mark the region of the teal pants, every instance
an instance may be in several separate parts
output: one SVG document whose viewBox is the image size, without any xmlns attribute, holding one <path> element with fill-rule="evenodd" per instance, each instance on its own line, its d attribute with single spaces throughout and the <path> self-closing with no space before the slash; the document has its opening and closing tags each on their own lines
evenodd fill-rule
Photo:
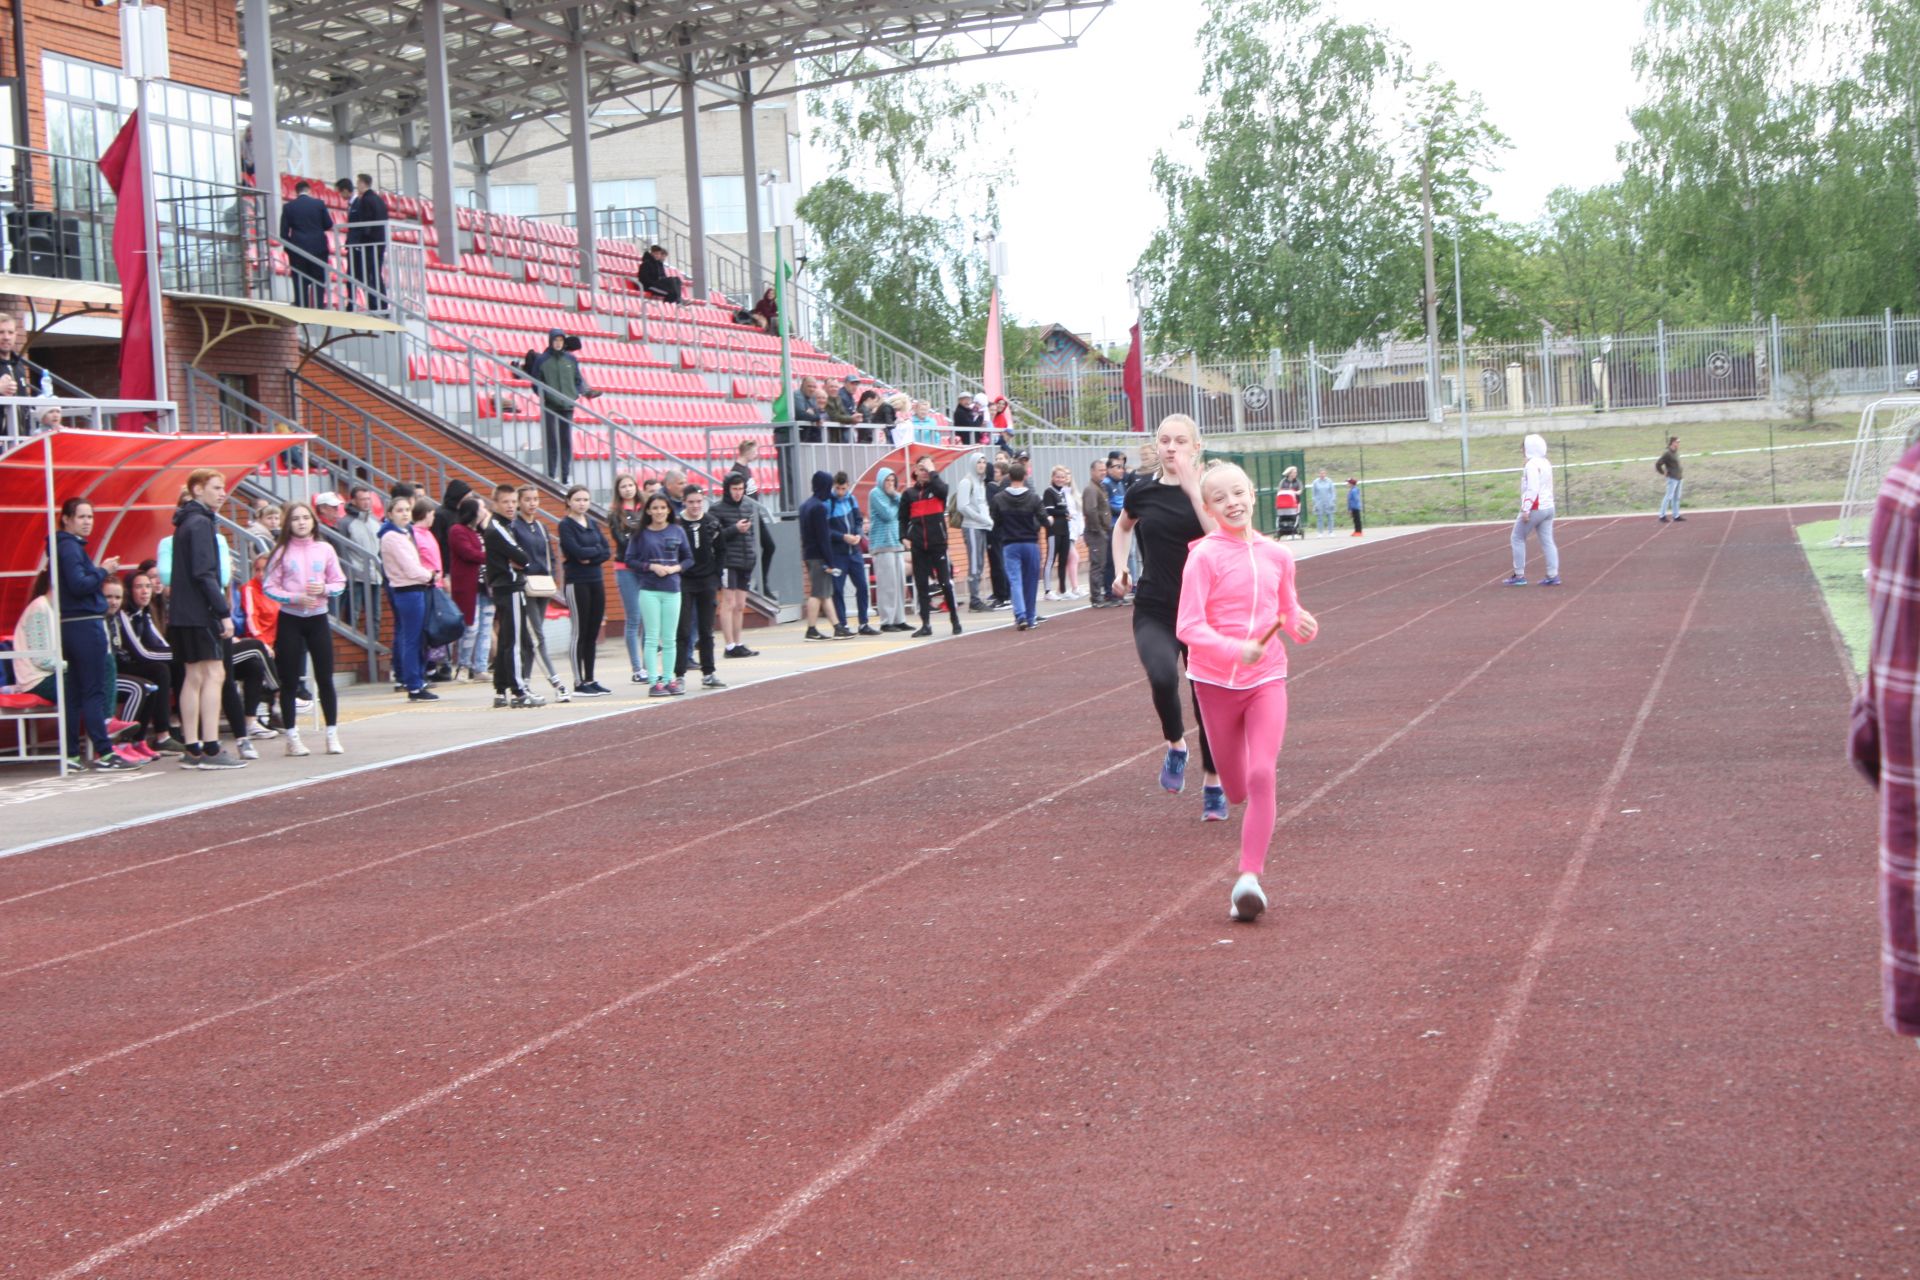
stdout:
<svg viewBox="0 0 1920 1280">
<path fill-rule="evenodd" d="M 645 639 L 643 647 L 647 674 L 651 684 L 672 680 L 677 654 L 678 625 L 682 598 L 678 591 L 660 591 L 643 589 L 638 592 Z"/>
</svg>

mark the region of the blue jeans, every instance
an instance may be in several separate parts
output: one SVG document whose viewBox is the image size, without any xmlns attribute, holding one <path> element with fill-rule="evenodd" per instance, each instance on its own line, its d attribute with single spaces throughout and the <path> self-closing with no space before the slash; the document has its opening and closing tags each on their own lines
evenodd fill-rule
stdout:
<svg viewBox="0 0 1920 1280">
<path fill-rule="evenodd" d="M 1666 480 L 1666 490 L 1658 512 L 1661 517 L 1679 516 L 1683 479 L 1671 477 Z"/>
<path fill-rule="evenodd" d="M 474 622 L 469 626 L 459 642 L 456 663 L 472 672 L 489 671 L 495 605 L 490 594 L 482 590 L 477 594 Z"/>
<path fill-rule="evenodd" d="M 1036 603 L 1040 580 L 1040 561 L 1038 544 L 1033 542 L 1012 542 L 1003 544 L 1002 551 L 1008 577 L 1014 614 L 1017 621 L 1031 622 L 1036 615 Z"/>
<path fill-rule="evenodd" d="M 616 585 L 622 605 L 624 637 L 632 672 L 639 673 L 644 671 L 641 656 L 642 620 L 640 604 L 640 576 L 627 568 L 616 568 Z"/>
<path fill-rule="evenodd" d="M 424 662 L 423 637 L 427 606 L 427 595 L 425 589 L 406 587 L 392 591 L 394 611 L 393 669 L 395 681 L 412 693 L 424 688 Z"/>
<path fill-rule="evenodd" d="M 1333 535 L 1335 523 L 1335 512 L 1331 504 L 1315 508 L 1314 515 L 1317 532 L 1329 536 Z"/>
<path fill-rule="evenodd" d="M 869 625 L 869 593 L 865 561 L 863 557 L 855 555 L 830 561 L 830 568 L 840 570 L 833 578 L 833 601 L 840 617 L 846 625 L 853 625 L 854 615 L 848 613 L 845 604 L 845 587 L 850 579 L 855 589 L 858 624 L 862 626 Z"/>
<path fill-rule="evenodd" d="M 1546 577 L 1559 577 L 1559 565 L 1557 547 L 1553 535 L 1554 509 L 1548 506 L 1518 515 L 1512 530 L 1511 543 L 1515 576 L 1524 576 L 1526 563 L 1528 533 L 1537 535 L 1546 563 Z"/>
</svg>

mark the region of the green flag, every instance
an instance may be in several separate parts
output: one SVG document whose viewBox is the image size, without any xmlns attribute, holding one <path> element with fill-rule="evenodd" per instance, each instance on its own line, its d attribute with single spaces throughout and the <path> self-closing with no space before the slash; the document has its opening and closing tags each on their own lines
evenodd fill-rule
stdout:
<svg viewBox="0 0 1920 1280">
<path fill-rule="evenodd" d="M 780 391 L 772 405 L 771 418 L 774 423 L 789 422 L 793 417 L 793 389 L 790 336 L 788 280 L 791 274 L 785 263 L 780 236 L 776 228 L 776 258 L 775 271 L 776 317 L 780 340 Z"/>
</svg>

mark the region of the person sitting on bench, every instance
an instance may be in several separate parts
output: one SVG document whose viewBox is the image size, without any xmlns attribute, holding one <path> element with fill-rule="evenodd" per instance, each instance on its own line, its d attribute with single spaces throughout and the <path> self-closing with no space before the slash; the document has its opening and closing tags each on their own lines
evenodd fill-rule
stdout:
<svg viewBox="0 0 1920 1280">
<path fill-rule="evenodd" d="M 681 280 L 668 274 L 666 263 L 666 249 L 656 243 L 650 247 L 639 268 L 638 279 L 643 292 L 652 297 L 657 297 L 673 303 L 683 302 Z"/>
</svg>

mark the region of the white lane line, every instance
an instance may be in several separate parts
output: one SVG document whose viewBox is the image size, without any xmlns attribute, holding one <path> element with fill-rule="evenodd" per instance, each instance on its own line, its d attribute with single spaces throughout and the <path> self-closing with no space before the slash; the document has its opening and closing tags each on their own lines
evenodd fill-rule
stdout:
<svg viewBox="0 0 1920 1280">
<path fill-rule="evenodd" d="M 366 969 L 566 897 L 602 881 L 674 855 L 729 834 L 764 823 L 817 802 L 860 788 L 864 784 L 917 768 L 1057 715 L 1064 707 L 913 762 L 821 792 L 697 836 L 678 845 L 650 853 L 479 918 L 348 965 L 340 969 L 65 1066 L 0 1090 L 0 1100 L 14 1097 L 51 1082 L 82 1073 L 91 1068 L 328 985 Z M 609 799 L 623 792 L 612 792 L 497 826 L 502 830 Z M 1108 643 L 1026 671 L 1077 661 L 1114 645 Z M 1071 704 L 1075 708 L 1130 686 L 1123 683 Z M 624 789 L 628 791 L 674 779 L 678 773 Z M 438 843 L 459 843 L 469 837 L 459 836 Z M 839 732 L 843 725 L 823 732 Z"/>
<path fill-rule="evenodd" d="M 263 893 L 236 903 L 181 918 L 90 946 L 0 972 L 0 981 L 99 954 L 178 929 L 260 905 L 293 894 L 396 863 L 449 846 L 460 845 L 482 833 L 466 832 Z M 989 685 L 1017 678 L 1064 663 L 1079 661 L 1103 649 L 1119 647 L 1122 642 L 1113 642 L 1017 672 L 978 681 L 914 702 L 896 706 L 850 721 L 841 721 L 810 734 L 757 748 L 731 758 L 737 761 L 785 749 L 873 721 L 908 712 L 944 699 L 966 696 Z M 712 772 L 712 763 L 701 763 L 678 771 L 516 819 L 488 823 L 483 834 L 489 835 L 531 822 L 538 822 L 688 776 Z"/>
<path fill-rule="evenodd" d="M 573 728 L 621 716 L 666 710 L 665 704 L 644 703 L 634 706 L 620 707 L 482 739 L 367 763 L 308 778 L 297 779 L 251 791 L 209 799 L 80 832 L 56 836 L 0 850 L 1 859 L 145 827 L 163 821 L 242 804 L 294 790 L 509 741 Z M 609 750 L 627 751 L 636 742 L 697 726 L 681 726 L 639 738 L 564 754 L 455 782 L 410 796 L 307 820 L 275 831 L 246 836 L 36 891 L 44 893 L 253 841 L 278 836 L 286 832 L 522 772 Z M 718 696 L 732 697 L 775 682 L 880 660 L 896 655 L 925 651 L 905 648 L 877 654 L 864 654 L 839 661 L 771 675 L 721 691 Z M 708 724 L 846 690 L 812 691 L 708 718 L 701 723 Z M 930 664 L 935 667 L 968 661 L 957 657 Z M 19 898 L 0 899 L 0 907 Z M 703 703 L 714 694 L 703 694 L 699 700 Z"/>
<path fill-rule="evenodd" d="M 1603 784 L 1575 850 L 1555 888 L 1546 913 L 1501 1006 L 1475 1068 L 1453 1110 L 1439 1146 L 1399 1228 L 1381 1276 L 1382 1280 L 1404 1280 L 1416 1269 L 1438 1218 L 1449 1184 L 1463 1160 L 1496 1081 L 1514 1043 L 1531 997 L 1599 834 L 1614 806 L 1614 795 L 1624 776 L 1738 515 L 1729 520 L 1645 694 L 1637 714 Z"/>
<path fill-rule="evenodd" d="M 939 849 L 925 851 L 914 859 L 796 917 L 772 927 L 617 1000 L 494 1059 L 450 1083 L 418 1096 L 387 1112 L 272 1167 L 209 1196 L 175 1216 L 105 1248 L 55 1275 L 51 1280 L 74 1280 L 192 1223 L 229 1202 L 452 1095 L 460 1089 L 663 990 L 685 978 L 725 962 L 763 942 L 811 920 L 923 865 L 926 861 L 1035 808 L 1050 803 L 1077 788 L 1160 753 L 1159 744 L 1136 753 L 992 820 Z M 1422 713 L 1287 812 L 1284 819 L 1289 821 L 1406 735 L 1491 666 L 1574 603 L 1585 591 L 1613 570 L 1609 567 L 1480 667 Z M 783 813 L 930 762 L 917 761 L 868 779 L 863 779 L 701 838 L 713 838 L 779 816 Z M 1129 688 L 1121 684 L 930 758 L 934 759 L 970 749 L 982 743 Z M 1193 886 L 1137 936 L 1132 945 L 1193 900 L 1219 877 L 1211 874 Z M 1389 632 L 1327 658 L 1302 674 L 1324 669 Z M 1433 613 L 1462 597 L 1456 597 L 1426 612 Z M 1413 623 L 1394 628 L 1396 632 Z"/>
<path fill-rule="evenodd" d="M 1209 888 L 1218 890 L 1224 882 L 1217 871 L 1194 883 L 1168 906 L 1054 992 L 886 1123 L 873 1130 L 849 1153 L 715 1253 L 692 1275 L 697 1280 L 711 1280 L 732 1270 L 764 1242 L 785 1229 L 823 1195 L 859 1171 L 910 1128 L 945 1103 L 972 1078 L 1172 918 L 1192 905 Z M 1561 615 L 1583 595 L 1646 545 L 1651 534 L 1477 667 L 1429 705 L 1281 815 L 1276 825 L 1292 822 L 1420 726 L 1504 658 Z"/>
<path fill-rule="evenodd" d="M 726 963 L 756 947 L 907 874 L 971 838 L 1051 802 L 1070 791 L 1160 752 L 1158 746 L 1135 754 L 1006 813 L 945 846 L 923 850 L 913 858 L 787 920 L 763 930 L 516 1047 L 448 1083 L 418 1095 L 376 1117 L 205 1198 L 173 1217 L 106 1247 L 54 1275 L 50 1280 L 75 1280 L 200 1219 L 221 1206 L 420 1111 L 497 1072 L 700 973 Z M 1113 687 L 941 754 L 953 755 L 1117 692 Z M 787 807 L 791 809 L 871 783 L 870 777 Z M 927 763 L 920 761 L 877 776 L 883 778 Z M 756 823 L 778 816 L 778 812 L 752 820 Z"/>
</svg>

